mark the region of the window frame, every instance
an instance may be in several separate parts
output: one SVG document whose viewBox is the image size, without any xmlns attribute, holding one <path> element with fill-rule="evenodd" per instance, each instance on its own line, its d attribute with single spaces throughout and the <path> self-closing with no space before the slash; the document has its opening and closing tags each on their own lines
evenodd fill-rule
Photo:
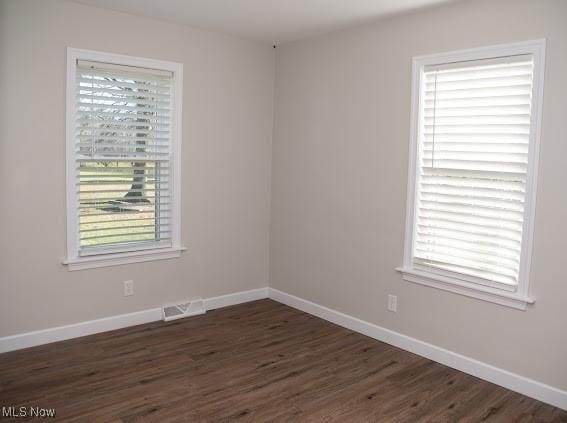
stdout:
<svg viewBox="0 0 567 423">
<path fill-rule="evenodd" d="M 534 230 L 542 112 L 545 63 L 545 39 L 528 41 L 497 45 L 414 57 L 412 61 L 412 70 L 410 136 L 404 248 L 403 265 L 395 269 L 402 274 L 403 280 L 523 310 L 536 301 L 531 295 L 529 280 Z M 421 80 L 425 66 L 437 65 L 456 62 L 488 59 L 523 54 L 533 54 L 534 61 L 531 114 L 525 204 L 518 284 L 513 290 L 500 288 L 495 284 L 480 284 L 469 277 L 439 270 L 424 271 L 413 267 L 413 256 L 415 208 L 418 194 L 417 180 L 418 168 L 419 131 L 421 115 Z"/>
<path fill-rule="evenodd" d="M 67 47 L 66 100 L 66 191 L 67 255 L 63 262 L 70 271 L 148 261 L 176 258 L 185 250 L 181 242 L 181 157 L 183 78 L 183 64 L 179 63 L 90 50 Z M 74 128 L 76 113 L 76 76 L 78 60 L 82 60 L 136 67 L 169 71 L 173 73 L 173 92 L 171 122 L 172 179 L 171 184 L 172 199 L 171 212 L 171 246 L 164 247 L 138 246 L 94 254 L 79 255 L 79 229 L 77 211 L 78 197 L 75 186 L 76 180 L 76 162 Z"/>
</svg>

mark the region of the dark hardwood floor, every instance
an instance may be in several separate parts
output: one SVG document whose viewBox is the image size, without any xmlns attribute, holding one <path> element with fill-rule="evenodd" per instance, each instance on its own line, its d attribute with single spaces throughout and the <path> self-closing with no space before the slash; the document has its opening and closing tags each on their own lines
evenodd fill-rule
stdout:
<svg viewBox="0 0 567 423">
<path fill-rule="evenodd" d="M 0 406 L 36 406 L 56 409 L 57 420 L 84 422 L 187 421 L 261 421 L 422 422 L 567 422 L 567 413 L 553 407 L 340 327 L 270 300 L 262 300 L 209 312 L 204 315 L 168 323 L 159 322 L 8 353 L 0 355 Z"/>
</svg>

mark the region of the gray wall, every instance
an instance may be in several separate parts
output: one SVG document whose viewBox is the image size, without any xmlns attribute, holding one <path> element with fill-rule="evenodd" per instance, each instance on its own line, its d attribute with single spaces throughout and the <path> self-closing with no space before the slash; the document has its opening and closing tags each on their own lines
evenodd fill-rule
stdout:
<svg viewBox="0 0 567 423">
<path fill-rule="evenodd" d="M 567 233 L 567 138 L 567 52 L 567 0 L 471 0 L 377 22 L 373 24 L 278 47 L 276 62 L 275 122 L 273 148 L 271 247 L 271 286 L 365 320 L 549 384 L 567 390 L 567 279 L 563 265 Z M 393 268 L 402 264 L 409 136 L 411 63 L 412 56 L 547 37 L 547 61 L 534 251 L 531 276 L 532 291 L 538 302 L 524 312 L 403 281 Z M 386 312 L 387 294 L 399 295 L 398 313 Z"/>
<path fill-rule="evenodd" d="M 274 65 L 274 53 L 271 47 L 199 30 L 57 0 L 0 0 L 0 313 L 0 336 L 8 335 L 156 307 L 166 302 L 199 296 L 207 297 L 268 286 L 270 175 Z M 177 259 L 74 272 L 69 272 L 60 263 L 65 254 L 65 62 L 66 46 L 181 62 L 184 66 L 182 239 L 189 249 Z M 121 282 L 128 279 L 135 281 L 135 296 L 123 298 Z"/>
</svg>

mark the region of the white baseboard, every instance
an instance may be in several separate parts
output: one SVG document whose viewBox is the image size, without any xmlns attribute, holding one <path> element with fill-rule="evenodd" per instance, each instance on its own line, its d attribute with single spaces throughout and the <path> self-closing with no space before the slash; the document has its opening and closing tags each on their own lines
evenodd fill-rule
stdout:
<svg viewBox="0 0 567 423">
<path fill-rule="evenodd" d="M 567 391 L 562 390 L 528 378 L 465 356 L 376 325 L 337 311 L 269 287 L 269 297 L 274 300 L 362 334 L 432 360 L 522 394 L 563 409 L 567 411 Z"/>
<path fill-rule="evenodd" d="M 269 298 L 349 329 L 464 372 L 563 409 L 567 411 L 567 391 L 562 390 L 439 347 L 379 326 L 272 288 L 261 288 L 204 299 L 205 309 L 210 310 L 265 298 Z M 93 334 L 161 320 L 163 315 L 160 307 L 147 310 L 42 330 L 9 336 L 0 338 L 0 353 L 26 348 Z"/>
<path fill-rule="evenodd" d="M 0 353 L 6 352 L 79 337 L 123 328 L 147 323 L 162 320 L 162 308 L 153 308 L 136 312 L 114 316 L 68 325 L 8 336 L 0 338 Z M 261 288 L 204 299 L 205 310 L 210 310 L 268 297 L 268 288 Z"/>
<path fill-rule="evenodd" d="M 98 333 L 151 322 L 161 320 L 162 316 L 162 312 L 161 308 L 154 308 L 136 312 L 114 316 L 62 326 L 41 330 L 8 336 L 0 338 L 0 353 L 36 346 Z"/>
<path fill-rule="evenodd" d="M 245 291 L 204 299 L 205 310 L 211 310 L 252 301 L 268 298 L 269 292 L 269 288 L 262 288 Z"/>
</svg>

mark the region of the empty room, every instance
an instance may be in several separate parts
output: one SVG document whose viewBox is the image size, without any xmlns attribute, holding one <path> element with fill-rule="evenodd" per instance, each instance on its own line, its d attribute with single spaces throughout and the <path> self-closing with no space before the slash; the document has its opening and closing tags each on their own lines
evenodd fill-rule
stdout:
<svg viewBox="0 0 567 423">
<path fill-rule="evenodd" d="M 157 422 L 567 422 L 567 275 L 561 264 L 567 243 L 567 0 L 0 0 L 0 421 Z"/>
</svg>

